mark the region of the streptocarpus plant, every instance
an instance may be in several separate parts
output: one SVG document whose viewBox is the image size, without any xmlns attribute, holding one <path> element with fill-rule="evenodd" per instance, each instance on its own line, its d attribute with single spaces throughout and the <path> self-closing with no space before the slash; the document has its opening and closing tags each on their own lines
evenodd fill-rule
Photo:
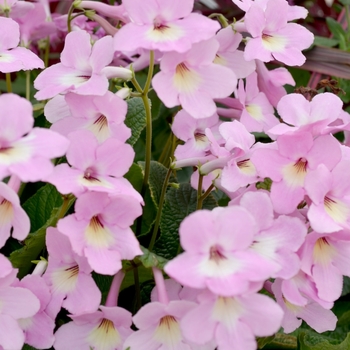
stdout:
<svg viewBox="0 0 350 350">
<path fill-rule="evenodd" d="M 0 348 L 7 350 L 27 349 L 124 350 L 254 350 L 258 348 L 333 349 L 350 347 L 349 337 L 338 338 L 337 317 L 343 329 L 350 311 L 346 298 L 350 273 L 350 208 L 349 145 L 341 139 L 350 129 L 350 119 L 333 83 L 322 85 L 333 87 L 331 93 L 299 89 L 299 93 L 288 93 L 283 85 L 296 83 L 286 67 L 272 68 L 266 64 L 275 61 L 290 66 L 301 66 L 306 59 L 302 51 L 312 44 L 314 35 L 297 21 L 306 18 L 308 11 L 285 0 L 233 1 L 245 14 L 231 21 L 217 12 L 205 17 L 204 2 L 163 0 L 124 0 L 119 4 L 77 0 L 64 7 L 67 2 L 59 2 L 57 8 L 44 1 L 34 4 L 22 1 L 0 4 L 0 21 L 4 29 L 0 34 L 0 71 L 5 74 L 7 92 L 0 96 Z M 25 99 L 17 88 L 21 78 L 25 80 Z M 37 24 L 30 16 L 35 7 L 40 11 Z"/>
</svg>

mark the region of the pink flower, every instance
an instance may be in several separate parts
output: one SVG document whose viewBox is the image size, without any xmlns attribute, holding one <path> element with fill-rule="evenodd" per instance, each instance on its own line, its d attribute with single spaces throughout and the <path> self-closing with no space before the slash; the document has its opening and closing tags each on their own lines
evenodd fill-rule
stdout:
<svg viewBox="0 0 350 350">
<path fill-rule="evenodd" d="M 25 211 L 22 209 L 17 193 L 12 190 L 9 186 L 2 182 L 0 182 L 0 247 L 4 246 L 6 241 L 10 236 L 10 231 L 12 230 L 12 237 L 13 237 L 19 240 L 24 240 L 28 234 L 30 230 L 30 221 Z"/>
<path fill-rule="evenodd" d="M 259 91 L 257 83 L 257 73 L 254 72 L 246 78 L 246 85 L 244 90 L 243 81 L 239 80 L 238 91 L 238 97 L 243 107 L 243 110 L 239 121 L 251 132 L 258 132 L 267 131 L 279 123 L 277 118 L 274 115 L 274 111 L 273 107 L 269 102 L 265 94 Z"/>
<path fill-rule="evenodd" d="M 39 128 L 33 128 L 34 120 L 32 113 L 32 104 L 27 100 L 14 94 L 4 94 L 0 96 L 0 116 L 1 120 L 0 139 L 0 179 L 12 174 L 16 175 L 23 181 L 39 181 L 51 173 L 54 167 L 50 159 L 64 155 L 68 147 L 69 141 L 64 137 L 50 130 Z"/>
<path fill-rule="evenodd" d="M 132 316 L 130 312 L 120 307 L 110 307 L 100 306 L 100 310 L 92 313 L 87 313 L 75 316 L 71 315 L 72 321 L 60 327 L 55 334 L 55 339 L 54 347 L 56 350 L 79 349 L 121 350 L 123 349 L 123 344 L 128 335 L 133 332 L 130 328 L 132 323 Z"/>
<path fill-rule="evenodd" d="M 113 193 L 121 193 L 128 194 L 138 199 L 142 203 L 142 198 L 127 180 L 122 177 L 128 170 L 132 163 L 134 156 L 134 152 L 131 146 L 123 143 L 116 139 L 110 138 L 100 145 L 92 132 L 85 130 L 81 130 L 70 133 L 69 137 L 71 143 L 67 153 L 67 159 L 72 168 L 67 164 L 59 164 L 50 175 L 45 180 L 55 185 L 61 194 L 67 194 L 72 193 L 77 196 L 87 191 L 95 191 Z"/>
<path fill-rule="evenodd" d="M 13 20 L 9 18 L 0 17 L 0 26 L 2 31 L 0 39 L 0 72 L 6 73 L 15 72 L 22 70 L 31 70 L 37 68 L 44 68 L 44 64 L 42 60 L 29 50 L 22 47 L 18 47 L 20 40 L 20 36 L 19 25 Z"/>
<path fill-rule="evenodd" d="M 333 123 L 336 119 L 341 119 L 343 111 L 342 108 L 343 104 L 339 97 L 331 93 L 324 93 L 316 95 L 310 102 L 302 94 L 290 94 L 281 98 L 281 99 L 277 106 L 277 110 L 279 114 L 284 122 L 272 128 L 269 132 L 273 135 L 290 134 L 300 132 L 309 132 L 316 136 L 323 134 L 329 134 L 332 130 L 329 124 Z"/>
<path fill-rule="evenodd" d="M 165 272 L 180 283 L 193 288 L 208 288 L 214 293 L 225 296 L 237 295 L 262 286 L 260 282 L 269 277 L 275 268 L 274 264 L 263 258 L 250 249 L 258 230 L 258 226 L 253 217 L 244 207 L 231 206 L 224 208 L 216 208 L 212 211 L 204 210 L 196 211 L 184 219 L 179 228 L 181 246 L 185 252 L 172 259 L 165 267 Z"/>
<path fill-rule="evenodd" d="M 112 40 L 112 36 L 107 36 L 97 41 L 91 47 L 90 36 L 86 31 L 79 30 L 70 33 L 66 36 L 64 49 L 61 54 L 61 62 L 51 66 L 40 73 L 34 82 L 34 87 L 39 91 L 35 94 L 35 98 L 39 100 L 43 100 L 51 98 L 58 94 L 70 91 L 83 95 L 104 95 L 108 89 L 108 78 L 117 77 L 127 80 L 132 77 L 132 72 L 126 68 L 114 67 L 105 67 L 112 62 L 114 54 Z"/>
<path fill-rule="evenodd" d="M 184 110 L 195 118 L 204 118 L 212 116 L 216 111 L 216 106 L 213 99 L 226 97 L 230 95 L 236 87 L 237 79 L 234 73 L 228 68 L 213 63 L 216 54 L 219 48 L 218 42 L 214 39 L 210 39 L 193 45 L 191 49 L 185 53 L 178 53 L 174 52 L 164 54 L 160 64 L 161 71 L 155 75 L 152 81 L 153 86 L 158 96 L 166 106 L 170 108 L 181 104 Z"/>
<path fill-rule="evenodd" d="M 284 0 L 269 0 L 264 10 L 259 3 L 253 2 L 246 14 L 244 21 L 248 32 L 252 35 L 252 39 L 249 40 L 245 49 L 244 56 L 247 60 L 258 59 L 264 62 L 268 62 L 275 59 L 289 65 L 302 65 L 305 61 L 305 57 L 300 51 L 306 49 L 312 44 L 314 37 L 312 33 L 300 25 L 293 23 L 287 23 L 289 7 L 288 2 Z"/>
<path fill-rule="evenodd" d="M 110 197 L 104 193 L 95 193 L 91 192 L 82 195 L 77 199 L 75 207 L 76 213 L 68 216 L 58 222 L 58 229 L 69 238 L 73 249 L 78 255 L 86 257 L 92 269 L 99 273 L 112 275 L 116 273 L 122 268 L 121 261 L 123 259 L 131 260 L 136 256 L 142 254 L 139 244 L 134 234 L 130 228 L 136 218 L 143 212 L 140 203 L 132 197 L 121 195 Z"/>
<path fill-rule="evenodd" d="M 101 293 L 94 281 L 91 275 L 92 271 L 86 259 L 75 254 L 73 251 L 68 238 L 55 228 L 49 227 L 46 233 L 46 244 L 49 256 L 47 269 L 43 277 L 50 288 L 52 298 L 47 306 L 46 312 L 50 317 L 55 318 L 62 306 L 67 309 L 70 313 L 77 314 L 96 311 L 100 303 L 101 297 Z"/>
<path fill-rule="evenodd" d="M 104 96 L 84 96 L 72 93 L 69 93 L 64 96 L 58 95 L 47 103 L 45 107 L 45 116 L 52 124 L 51 129 L 60 133 L 66 136 L 73 131 L 81 129 L 86 129 L 92 132 L 100 143 L 111 137 L 116 138 L 124 143 L 131 135 L 131 131 L 124 123 L 125 118 L 127 111 L 127 103 L 119 97 L 108 90 Z"/>
<path fill-rule="evenodd" d="M 235 74 L 237 78 L 245 78 L 255 71 L 256 65 L 254 60 L 248 62 L 244 59 L 244 55 L 243 51 L 238 50 L 238 47 L 241 42 L 243 38 L 241 34 L 237 32 L 235 32 L 231 25 L 217 32 L 216 38 L 220 45 L 220 46 L 215 58 L 214 63 L 222 65 L 227 67 L 231 69 Z"/>
<path fill-rule="evenodd" d="M 293 135 L 281 135 L 277 140 L 278 150 L 266 147 L 262 148 L 256 148 L 251 158 L 253 163 L 257 169 L 259 175 L 263 178 L 268 177 L 272 179 L 273 183 L 271 189 L 271 200 L 277 213 L 286 214 L 292 213 L 300 202 L 304 199 L 305 193 L 305 188 L 304 184 L 306 175 L 309 171 L 317 168 L 319 164 L 323 164 L 331 171 L 341 159 L 341 151 L 339 142 L 331 135 L 327 135 L 319 136 L 314 140 L 310 132 L 301 132 Z"/>
<path fill-rule="evenodd" d="M 309 297 L 305 295 L 306 304 L 301 306 L 288 301 L 282 293 L 281 288 L 283 282 L 281 279 L 277 279 L 272 286 L 272 289 L 278 303 L 283 308 L 284 314 L 282 324 L 285 333 L 290 333 L 297 329 L 301 324 L 303 320 L 311 327 L 320 333 L 327 331 L 331 331 L 335 329 L 337 321 L 337 318 L 331 310 L 326 309 L 313 300 Z"/>
<path fill-rule="evenodd" d="M 257 347 L 255 336 L 266 336 L 271 335 L 278 331 L 282 321 L 283 313 L 282 309 L 270 298 L 264 295 L 258 294 L 250 294 L 232 297 L 226 296 L 219 296 L 206 292 L 199 296 L 200 305 L 189 311 L 184 317 L 181 322 L 181 329 L 188 340 L 198 344 L 203 344 L 213 339 L 217 342 L 219 350 L 255 350 Z"/>
<path fill-rule="evenodd" d="M 123 26 L 116 34 L 114 38 L 114 49 L 120 51 L 134 51 L 140 48 L 152 50 L 184 52 L 188 51 L 194 43 L 209 39 L 214 36 L 219 27 L 218 23 L 197 13 L 191 13 L 193 8 L 193 0 L 183 0 L 180 6 L 171 0 L 149 0 L 146 2 L 143 0 L 123 0 L 123 5 L 129 16 L 131 21 Z"/>
<path fill-rule="evenodd" d="M 54 339 L 53 333 L 55 326 L 55 322 L 54 318 L 49 317 L 45 310 L 51 299 L 51 294 L 48 286 L 43 279 L 38 275 L 27 275 L 22 280 L 17 282 L 15 286 L 29 289 L 40 301 L 40 309 L 34 316 L 20 319 L 19 323 L 25 334 L 25 343 L 39 349 L 44 349 L 49 348 L 53 345 Z"/>
</svg>

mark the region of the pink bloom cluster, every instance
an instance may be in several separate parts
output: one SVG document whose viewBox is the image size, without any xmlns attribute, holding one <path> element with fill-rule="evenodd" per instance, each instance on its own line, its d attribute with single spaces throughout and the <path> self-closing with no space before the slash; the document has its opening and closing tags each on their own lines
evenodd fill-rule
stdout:
<svg viewBox="0 0 350 350">
<path fill-rule="evenodd" d="M 295 83 L 285 67 L 269 71 L 264 64 L 276 60 L 289 65 L 302 65 L 306 59 L 301 52 L 312 44 L 313 36 L 307 29 L 290 21 L 306 17 L 306 9 L 289 5 L 286 0 L 234 1 L 246 14 L 243 19 L 222 29 L 217 21 L 193 12 L 194 0 L 183 0 L 180 7 L 174 0 L 123 0 L 121 5 L 111 6 L 99 2 L 81 1 L 73 6 L 97 11 L 89 14 L 91 22 L 79 15 L 71 21 L 72 32 L 67 33 L 67 15 L 50 14 L 49 2 L 12 1 L 5 8 L 0 2 L 0 24 L 5 30 L 0 36 L 0 71 L 4 73 L 43 68 L 44 64 L 35 53 L 38 41 L 49 38 L 53 47 L 65 40 L 59 62 L 48 67 L 35 78 L 36 100 L 47 101 L 44 112 L 51 125 L 51 130 L 34 127 L 31 102 L 14 94 L 0 95 L 0 247 L 4 246 L 10 235 L 19 240 L 25 239 L 30 230 L 29 218 L 22 208 L 17 194 L 21 182 L 45 181 L 54 185 L 62 195 L 75 195 L 75 209 L 46 231 L 47 262 L 39 263 L 33 273 L 19 281 L 7 258 L 0 254 L 0 348 L 20 350 L 25 342 L 41 350 L 52 347 L 56 349 L 151 350 L 163 349 L 182 350 L 253 350 L 257 348 L 256 337 L 272 336 L 282 326 L 286 333 L 294 331 L 303 320 L 318 332 L 335 329 L 336 318 L 330 309 L 341 294 L 343 276 L 350 276 L 350 182 L 347 175 L 350 159 L 349 149 L 333 136 L 335 132 L 349 129 L 350 119 L 338 97 L 329 93 L 320 94 L 310 101 L 298 94 L 286 95 L 283 85 Z M 143 198 L 124 177 L 134 161 L 135 152 L 127 142 L 132 133 L 125 123 L 129 89 L 114 93 L 109 90 L 110 85 L 134 79 L 134 70 L 145 68 L 150 62 L 150 50 L 160 68 L 150 83 L 165 107 L 181 107 L 172 124 L 172 131 L 182 143 L 176 148 L 172 168 L 191 166 L 197 168 L 191 179 L 192 186 L 198 188 L 198 179 L 203 180 L 203 189 L 218 188 L 231 199 L 229 206 L 196 211 L 185 218 L 178 229 L 183 252 L 166 264 L 164 270 L 170 279 L 164 280 L 162 271 L 152 268 L 156 285 L 150 301 L 134 315 L 117 305 L 117 294 L 123 279 L 122 260 L 131 260 L 143 254 L 131 226 L 142 213 Z M 101 293 L 92 276 L 93 272 L 114 277 L 105 305 L 101 305 Z M 54 333 L 55 319 L 63 307 L 72 319 Z M 271 143 L 256 143 L 254 133 L 264 133 L 272 139 Z M 271 190 L 258 190 L 257 182 L 267 182 L 272 181 Z M 106 17 L 122 22 L 118 30 L 109 23 Z M 67 161 L 54 166 L 51 159 L 63 156 Z M 264 287 L 275 299 L 259 293 Z M 275 118 L 275 107 L 280 118 Z M 133 322 L 137 330 L 130 329 Z"/>
</svg>

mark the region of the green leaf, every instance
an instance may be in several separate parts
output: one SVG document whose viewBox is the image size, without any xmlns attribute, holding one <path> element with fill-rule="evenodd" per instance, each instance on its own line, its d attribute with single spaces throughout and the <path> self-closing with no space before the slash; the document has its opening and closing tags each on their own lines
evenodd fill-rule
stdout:
<svg viewBox="0 0 350 350">
<path fill-rule="evenodd" d="M 21 349 L 24 350 L 37 350 L 37 349 L 27 344 L 24 344 L 23 348 Z"/>
<path fill-rule="evenodd" d="M 350 350 L 350 333 L 348 333 L 344 341 L 339 344 L 333 344 L 327 339 L 323 336 L 315 332 L 304 331 L 299 333 L 298 340 L 298 350 Z"/>
<path fill-rule="evenodd" d="M 335 39 L 342 40 L 346 37 L 346 34 L 340 23 L 330 17 L 327 17 L 326 20 L 327 25 L 330 31 L 334 36 Z"/>
<path fill-rule="evenodd" d="M 110 288 L 113 278 L 113 276 L 106 275 L 102 275 L 97 273 L 93 271 L 92 274 L 92 276 L 95 282 L 102 294 L 101 305 L 104 305 Z"/>
<path fill-rule="evenodd" d="M 18 277 L 21 278 L 27 274 L 28 274 L 32 267 L 32 261 L 37 259 L 45 246 L 46 229 L 51 226 L 55 227 L 59 218 L 61 215 L 61 208 L 54 208 L 51 213 L 51 215 L 47 221 L 39 229 L 34 232 L 29 234 L 27 238 L 25 239 L 23 247 L 11 253 L 9 258 L 11 262 L 14 267 L 19 269 Z M 68 210 L 75 200 L 75 198 L 71 198 L 66 206 L 66 210 Z"/>
<path fill-rule="evenodd" d="M 141 192 L 141 191 L 143 180 L 143 175 L 141 166 L 135 163 L 133 163 L 129 170 L 124 176 L 133 186 L 140 194 Z"/>
<path fill-rule="evenodd" d="M 341 296 L 344 296 L 350 293 L 350 278 L 346 276 L 344 276 L 343 281 L 343 287 Z"/>
<path fill-rule="evenodd" d="M 263 349 L 265 346 L 266 345 L 270 343 L 274 340 L 275 336 L 276 335 L 272 335 L 272 336 L 257 338 L 258 348 L 259 349 Z"/>
<path fill-rule="evenodd" d="M 139 138 L 142 131 L 146 126 L 146 115 L 144 105 L 141 97 L 137 97 L 129 99 L 127 102 L 128 104 L 128 111 L 126 116 L 125 123 L 131 130 L 132 134 L 130 138 L 126 142 L 133 146 Z"/>
<path fill-rule="evenodd" d="M 197 200 L 197 191 L 191 187 L 190 183 L 183 183 L 177 188 L 171 187 L 166 194 L 165 201 L 161 217 L 160 224 L 161 233 L 159 238 L 156 242 L 154 250 L 156 253 L 170 260 L 178 254 L 179 246 L 179 234 L 178 232 L 180 224 L 183 220 L 183 219 L 196 210 Z M 219 206 L 211 194 L 203 201 L 203 209 L 208 209 L 210 210 Z"/>
<path fill-rule="evenodd" d="M 53 209 L 61 206 L 63 202 L 62 196 L 56 189 L 52 184 L 47 184 L 42 187 L 31 197 L 23 204 L 23 208 L 29 216 L 31 223 L 31 232 L 35 232 L 43 226 L 50 217 Z"/>
<path fill-rule="evenodd" d="M 339 44 L 339 40 L 332 38 L 321 37 L 319 36 L 315 36 L 314 43 L 314 45 L 320 46 L 331 47 L 337 46 Z"/>
<path fill-rule="evenodd" d="M 127 271 L 123 280 L 120 290 L 121 291 L 135 284 L 133 271 L 130 262 L 126 262 L 125 266 L 123 261 L 123 269 Z M 153 275 L 152 270 L 141 265 L 142 266 L 138 266 L 139 283 L 143 283 L 148 281 L 153 280 Z"/>
<path fill-rule="evenodd" d="M 282 333 L 276 333 L 274 338 L 272 341 L 265 345 L 264 350 L 266 349 L 287 350 L 296 350 L 297 348 L 297 340 L 296 336 L 291 335 Z"/>
<path fill-rule="evenodd" d="M 56 226 L 59 210 L 60 212 L 59 208 L 56 208 L 52 211 L 52 215 L 42 227 L 36 231 L 32 233 L 30 233 L 24 242 L 24 246 L 22 248 L 15 251 L 11 253 L 9 258 L 14 268 L 19 268 L 18 278 L 21 278 L 28 274 L 32 267 L 32 261 L 38 258 L 45 245 L 46 229 L 51 226 Z"/>
<path fill-rule="evenodd" d="M 168 170 L 165 166 L 160 163 L 155 161 L 151 161 L 150 164 L 150 174 L 148 182 L 152 199 L 153 200 L 156 207 L 158 210 L 159 200 L 160 198 L 163 185 Z M 176 183 L 177 181 L 173 175 L 171 175 L 169 182 Z M 144 171 L 145 162 L 139 162 L 139 163 L 143 170 Z"/>
<path fill-rule="evenodd" d="M 342 5 L 346 6 L 350 5 L 350 0 L 339 0 L 339 1 Z"/>
<path fill-rule="evenodd" d="M 160 256 L 159 256 L 145 248 L 141 246 L 141 250 L 143 251 L 143 255 L 136 258 L 138 260 L 142 263 L 144 267 L 148 268 L 155 267 L 161 269 L 163 269 L 168 260 Z"/>
<path fill-rule="evenodd" d="M 142 221 L 141 226 L 142 224 L 140 233 L 137 233 L 137 218 L 135 221 L 133 226 L 132 227 L 133 231 L 138 234 L 136 235 L 139 237 L 147 235 L 150 231 L 154 224 L 157 212 L 157 209 L 151 196 L 150 192 L 149 187 L 147 187 L 145 192 L 144 199 L 145 204 L 143 207 Z"/>
</svg>

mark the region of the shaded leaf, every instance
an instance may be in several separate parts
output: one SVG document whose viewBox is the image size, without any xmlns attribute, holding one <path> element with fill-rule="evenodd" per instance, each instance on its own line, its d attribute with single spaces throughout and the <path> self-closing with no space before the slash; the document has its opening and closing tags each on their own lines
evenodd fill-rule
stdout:
<svg viewBox="0 0 350 350">
<path fill-rule="evenodd" d="M 146 115 L 144 105 L 141 97 L 137 97 L 129 99 L 127 102 L 128 104 L 128 111 L 126 116 L 125 123 L 131 130 L 132 134 L 130 138 L 126 142 L 133 146 L 139 138 L 142 131 L 146 126 Z"/>
<path fill-rule="evenodd" d="M 51 213 L 51 215 L 47 221 L 45 222 L 43 226 L 34 232 L 29 234 L 27 238 L 25 239 L 23 247 L 11 253 L 9 258 L 11 262 L 14 267 L 19 269 L 18 277 L 20 278 L 28 274 L 32 267 L 31 261 L 36 260 L 45 246 L 46 229 L 51 226 L 55 227 L 59 218 L 65 214 L 61 212 L 63 208 L 54 208 Z M 76 198 L 70 198 L 65 209 L 65 213 L 74 202 Z"/>
<path fill-rule="evenodd" d="M 150 164 L 150 174 L 148 182 L 150 190 L 150 193 L 156 207 L 157 208 L 158 208 L 159 202 L 164 181 L 168 170 L 165 166 L 160 163 L 155 161 L 151 161 Z M 176 178 L 172 175 L 171 174 L 169 182 L 175 183 L 177 182 Z M 139 162 L 139 163 L 143 170 L 144 173 L 144 170 L 145 162 Z"/>
<path fill-rule="evenodd" d="M 42 187 L 31 197 L 23 204 L 23 208 L 29 216 L 31 224 L 31 232 L 35 232 L 43 226 L 50 217 L 53 209 L 61 206 L 63 202 L 62 196 L 56 189 L 52 184 L 47 184 Z"/>
<path fill-rule="evenodd" d="M 339 344 L 331 344 L 330 341 L 323 336 L 315 332 L 311 333 L 306 331 L 304 332 L 300 332 L 298 338 L 298 350 L 350 350 L 350 333 L 348 333 L 345 340 Z"/>
<path fill-rule="evenodd" d="M 183 183 L 177 188 L 171 187 L 167 192 L 161 217 L 160 224 L 161 234 L 155 245 L 154 251 L 158 254 L 170 260 L 178 254 L 179 248 L 179 234 L 178 232 L 180 224 L 183 220 L 183 219 L 196 210 L 197 202 L 197 191 L 191 187 L 191 185 L 187 183 Z M 203 209 L 208 209 L 210 210 L 219 206 L 211 194 L 203 201 Z"/>
</svg>

